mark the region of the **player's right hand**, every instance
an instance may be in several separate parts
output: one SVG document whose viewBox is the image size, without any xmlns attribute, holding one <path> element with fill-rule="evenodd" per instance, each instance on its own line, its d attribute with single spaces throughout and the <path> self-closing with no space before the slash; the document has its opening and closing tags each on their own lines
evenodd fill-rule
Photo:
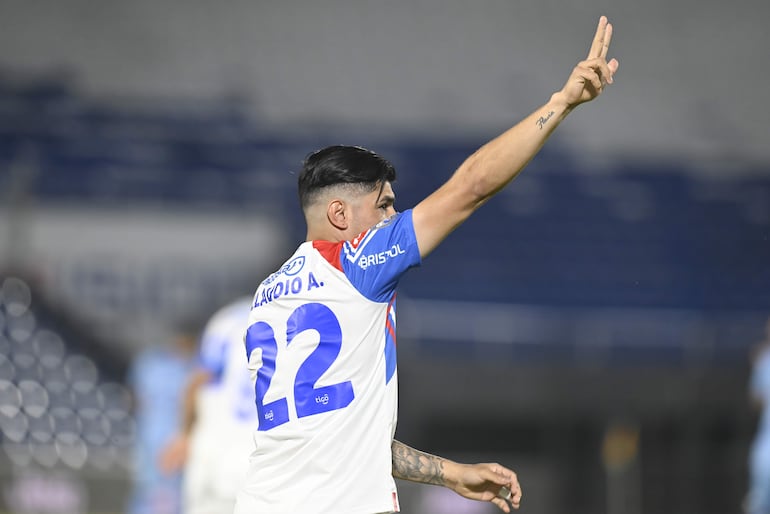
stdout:
<svg viewBox="0 0 770 514">
<path fill-rule="evenodd" d="M 607 85 L 613 83 L 613 77 L 619 66 L 619 62 L 613 58 L 608 63 L 606 59 L 613 31 L 613 27 L 603 15 L 599 21 L 595 35 L 586 60 L 580 62 L 573 70 L 562 90 L 558 93 L 570 108 L 594 99 L 602 92 Z"/>
</svg>

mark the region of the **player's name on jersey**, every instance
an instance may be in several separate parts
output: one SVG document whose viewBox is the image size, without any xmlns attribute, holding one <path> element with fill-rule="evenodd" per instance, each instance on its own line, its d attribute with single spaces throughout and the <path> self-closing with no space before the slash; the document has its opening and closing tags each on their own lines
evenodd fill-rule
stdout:
<svg viewBox="0 0 770 514">
<path fill-rule="evenodd" d="M 292 277 L 288 277 L 282 280 L 277 281 L 269 286 L 264 286 L 259 289 L 255 298 L 253 306 L 255 308 L 262 306 L 284 296 L 296 295 L 303 291 L 309 291 L 315 288 L 324 286 L 324 282 L 317 279 L 312 272 L 308 272 L 306 276 L 299 275 Z"/>
</svg>

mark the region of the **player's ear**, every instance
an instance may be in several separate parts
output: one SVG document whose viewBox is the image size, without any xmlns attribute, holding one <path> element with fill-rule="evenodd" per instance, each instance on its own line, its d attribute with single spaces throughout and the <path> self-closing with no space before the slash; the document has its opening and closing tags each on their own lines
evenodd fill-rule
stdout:
<svg viewBox="0 0 770 514">
<path fill-rule="evenodd" d="M 347 210 L 347 206 L 344 201 L 338 199 L 330 201 L 327 207 L 327 218 L 332 225 L 336 228 L 343 231 L 349 227 L 349 222 Z"/>
</svg>

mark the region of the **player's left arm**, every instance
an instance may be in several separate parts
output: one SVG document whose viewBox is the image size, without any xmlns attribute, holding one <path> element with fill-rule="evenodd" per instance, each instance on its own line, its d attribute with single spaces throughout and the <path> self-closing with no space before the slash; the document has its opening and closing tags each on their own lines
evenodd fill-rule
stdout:
<svg viewBox="0 0 770 514">
<path fill-rule="evenodd" d="M 519 509 L 522 492 L 515 472 L 496 463 L 463 464 L 417 450 L 394 439 L 392 446 L 392 458 L 393 468 L 392 473 L 395 478 L 416 482 L 444 486 L 469 499 L 491 502 L 506 513 L 510 512 L 510 508 Z"/>
</svg>

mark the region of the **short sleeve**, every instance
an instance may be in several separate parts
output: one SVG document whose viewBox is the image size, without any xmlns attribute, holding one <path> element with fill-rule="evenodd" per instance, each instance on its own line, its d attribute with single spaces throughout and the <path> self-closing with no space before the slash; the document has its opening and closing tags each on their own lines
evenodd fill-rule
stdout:
<svg viewBox="0 0 770 514">
<path fill-rule="evenodd" d="M 314 242 L 314 246 L 330 263 L 343 272 L 354 287 L 363 295 L 373 301 L 386 302 L 390 300 L 399 280 L 407 270 L 421 264 L 421 259 L 414 230 L 411 210 L 407 210 L 383 221 L 374 227 L 360 234 L 352 240 L 340 243 Z"/>
</svg>

